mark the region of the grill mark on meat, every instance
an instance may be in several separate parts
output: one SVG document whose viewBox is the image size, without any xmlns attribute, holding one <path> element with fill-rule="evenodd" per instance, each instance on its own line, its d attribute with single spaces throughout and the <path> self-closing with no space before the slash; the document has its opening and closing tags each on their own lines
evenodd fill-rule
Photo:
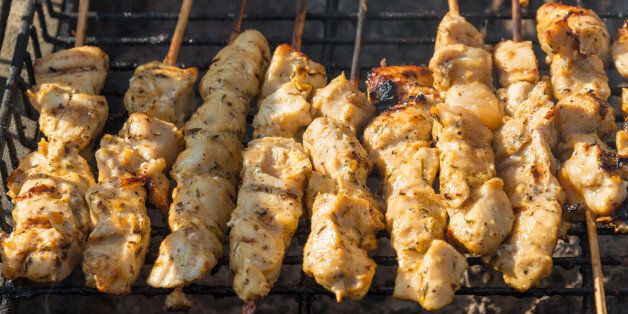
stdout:
<svg viewBox="0 0 628 314">
<path fill-rule="evenodd" d="M 56 187 L 43 184 L 37 184 L 31 188 L 25 193 L 22 195 L 21 193 L 17 198 L 17 200 L 21 200 L 33 197 L 39 195 L 48 193 L 52 193 L 56 192 Z"/>
</svg>

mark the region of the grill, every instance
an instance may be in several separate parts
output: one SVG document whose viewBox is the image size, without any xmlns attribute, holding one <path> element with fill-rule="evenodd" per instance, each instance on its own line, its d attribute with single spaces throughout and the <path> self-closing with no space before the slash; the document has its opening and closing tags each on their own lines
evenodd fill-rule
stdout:
<svg viewBox="0 0 628 314">
<path fill-rule="evenodd" d="M 36 129 L 37 113 L 25 98 L 25 90 L 34 83 L 32 60 L 41 57 L 43 44 L 52 44 L 55 50 L 69 47 L 75 42 L 72 33 L 77 17 L 77 1 L 65 0 L 59 8 L 50 0 L 27 0 L 21 21 L 0 110 L 0 174 L 5 192 L 8 175 L 18 164 L 21 157 L 35 148 L 41 135 Z M 123 5 L 114 5 L 106 1 L 93 1 L 89 15 L 87 44 L 101 47 L 111 56 L 110 73 L 103 93 L 111 104 L 110 117 L 103 133 L 116 133 L 127 117 L 121 100 L 133 71 L 140 63 L 164 57 L 178 14 L 178 2 L 160 5 L 158 1 L 132 1 Z M 375 67 L 381 58 L 386 57 L 389 64 L 427 63 L 432 53 L 436 26 L 446 7 L 446 0 L 428 4 L 421 1 L 372 0 L 367 14 L 363 42 L 355 48 L 362 82 L 368 69 Z M 301 314 L 334 309 L 348 312 L 350 306 L 360 306 L 367 311 L 375 303 L 391 302 L 387 310 L 416 305 L 392 300 L 396 258 L 385 233 L 379 235 L 380 247 L 373 258 L 379 266 L 378 273 L 366 298 L 358 303 L 348 302 L 337 306 L 328 293 L 300 271 L 302 248 L 310 228 L 303 218 L 285 260 L 281 278 L 267 299 L 258 302 L 258 309 L 277 309 L 277 301 L 290 300 L 284 306 Z M 358 6 L 356 1 L 326 0 L 311 1 L 306 16 L 302 50 L 313 59 L 325 65 L 330 78 L 350 69 L 353 57 Z M 559 304 L 568 299 L 575 300 L 576 307 L 564 311 L 591 312 L 594 292 L 586 226 L 577 224 L 569 232 L 569 242 L 580 248 L 554 257 L 555 268 L 571 271 L 573 276 L 581 278 L 577 284 L 551 282 L 521 293 L 499 282 L 486 284 L 473 282 L 463 286 L 456 294 L 482 297 L 491 296 L 493 301 L 503 297 L 528 298 L 552 297 Z M 66 281 L 53 285 L 37 284 L 23 280 L 6 281 L 0 278 L 1 312 L 6 313 L 28 309 L 45 301 L 45 307 L 71 312 L 72 308 L 62 307 L 61 302 L 83 298 L 94 304 L 122 303 L 129 298 L 149 299 L 151 305 L 158 308 L 170 290 L 147 287 L 142 275 L 129 296 L 117 297 L 106 296 L 93 289 L 84 287 L 82 273 L 78 268 Z M 207 68 L 207 62 L 227 42 L 239 9 L 237 1 L 197 1 L 210 10 L 193 10 L 181 52 L 181 67 L 197 66 L 202 74 Z M 243 28 L 257 28 L 267 36 L 272 48 L 280 43 L 289 42 L 298 1 L 277 1 L 271 5 L 265 1 L 250 0 L 244 11 Z M 496 43 L 499 39 L 509 37 L 510 9 L 508 4 L 500 5 L 484 0 L 477 3 L 462 3 L 461 11 L 471 22 L 485 30 L 488 43 Z M 196 295 L 195 300 L 211 299 L 197 295 L 212 295 L 211 307 L 240 305 L 230 284 L 227 258 L 223 258 L 204 282 L 185 286 L 184 293 Z M 628 260 L 625 249 L 626 238 L 607 227 L 598 226 L 597 230 L 602 244 L 602 264 L 605 272 L 613 269 L 625 272 Z M 610 8 L 610 1 L 585 1 L 584 6 L 595 9 L 605 19 L 612 31 L 622 23 L 628 8 Z M 168 231 L 163 218 L 151 213 L 153 222 L 151 248 L 147 257 L 145 273 L 155 259 L 157 246 Z M 613 306 L 626 302 L 628 287 L 620 282 L 606 288 L 607 297 L 618 301 L 609 303 L 611 312 L 620 312 L 625 309 Z M 530 7 L 522 13 L 524 38 L 537 42 L 533 29 L 534 14 L 541 1 L 531 1 Z M 5 195 L 2 199 L 3 213 L 0 217 L 0 228 L 7 233 L 11 231 L 10 216 L 12 205 Z M 468 261 L 471 269 L 498 277 L 496 273 L 484 266 L 480 258 L 469 256 Z M 0 34 L 3 39 L 11 0 L 4 0 L 0 17 Z M 614 98 L 621 93 L 619 76 L 613 70 L 610 74 Z M 59 24 L 56 31 L 50 30 L 52 24 Z M 537 56 L 543 56 L 536 43 Z M 145 36 L 142 32 L 163 35 Z M 507 301 L 517 303 L 519 298 Z"/>
</svg>

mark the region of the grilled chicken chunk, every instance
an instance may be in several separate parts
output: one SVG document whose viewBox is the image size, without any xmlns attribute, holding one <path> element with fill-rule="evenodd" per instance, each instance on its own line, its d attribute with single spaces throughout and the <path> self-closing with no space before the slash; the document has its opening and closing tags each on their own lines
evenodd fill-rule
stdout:
<svg viewBox="0 0 628 314">
<path fill-rule="evenodd" d="M 251 142 L 243 152 L 242 184 L 238 194 L 237 205 L 228 224 L 231 228 L 230 237 L 230 265 L 234 278 L 234 290 L 242 300 L 255 300 L 267 295 L 279 276 L 283 257 L 295 231 L 302 212 L 301 205 L 305 180 L 311 169 L 311 164 L 301 145 L 292 139 L 276 137 L 265 137 Z"/>
<path fill-rule="evenodd" d="M 94 95 L 99 94 L 103 87 L 108 70 L 108 64 L 109 58 L 100 48 L 89 46 L 81 46 L 56 52 L 35 61 L 33 65 L 35 76 L 38 86 L 42 86 L 49 83 L 65 86 L 80 93 L 90 94 Z"/>
<path fill-rule="evenodd" d="M 311 210 L 311 232 L 304 248 L 303 270 L 307 274 L 315 278 L 318 283 L 335 294 L 338 302 L 347 297 L 356 300 L 362 298 L 369 289 L 376 267 L 375 262 L 369 258 L 367 252 L 377 247 L 376 232 L 384 228 L 382 220 L 383 216 L 374 200 L 366 188 L 366 178 L 372 167 L 368 155 L 349 126 L 328 117 L 319 117 L 312 122 L 303 135 L 303 144 L 306 152 L 311 158 L 316 175 L 333 184 L 333 191 L 322 191 L 317 183 L 320 179 L 311 180 L 308 186 L 308 199 L 313 199 Z M 322 90 L 327 93 L 329 89 L 336 89 L 333 82 Z M 328 104 L 328 106 L 339 106 L 343 104 Z M 353 86 L 344 87 L 356 90 Z"/>
<path fill-rule="evenodd" d="M 504 180 L 504 190 L 509 197 L 515 212 L 513 228 L 510 235 L 497 251 L 496 256 L 492 262 L 493 266 L 502 273 L 507 284 L 521 291 L 525 291 L 548 276 L 553 268 L 552 256 L 557 240 L 561 220 L 562 206 L 565 196 L 556 177 L 557 166 L 552 151 L 557 145 L 557 132 L 554 125 L 556 114 L 556 107 L 550 99 L 548 82 L 539 82 L 528 98 L 519 105 L 513 115 L 495 134 L 493 145 L 496 155 L 498 176 Z"/>
<path fill-rule="evenodd" d="M 250 100 L 259 93 L 262 77 L 269 59 L 268 43 L 262 34 L 253 30 L 247 30 L 239 35 L 234 42 L 222 49 L 213 59 L 212 64 L 203 78 L 200 89 L 204 102 L 184 126 L 185 143 L 186 149 L 178 156 L 171 172 L 172 177 L 178 182 L 172 194 L 173 201 L 168 214 L 168 221 L 171 232 L 160 245 L 159 254 L 147 281 L 153 287 L 179 287 L 201 278 L 214 267 L 223 254 L 227 223 L 235 206 L 235 185 L 242 165 L 241 142 L 246 130 L 246 115 Z M 175 290 L 166 300 L 166 307 L 190 306 L 188 300 L 180 290 Z"/>
<path fill-rule="evenodd" d="M 181 145 L 181 134 L 174 125 L 143 113 L 133 113 L 129 118 L 117 136 L 106 135 L 101 142 L 101 148 L 95 153 L 99 170 L 99 182 L 87 191 L 87 198 L 94 228 L 90 234 L 84 254 L 83 268 L 86 278 L 86 285 L 94 287 L 100 291 L 112 294 L 123 294 L 128 292 L 139 275 L 147 252 L 150 239 L 150 223 L 145 204 L 148 189 L 151 203 L 164 211 L 168 208 L 167 194 L 169 190 L 169 182 L 164 173 L 165 168 L 171 166 L 175 156 Z"/>
<path fill-rule="evenodd" d="M 619 72 L 624 78 L 628 78 L 628 20 L 617 32 L 617 38 L 611 47 L 611 52 L 614 63 L 616 68 Z"/>
<path fill-rule="evenodd" d="M 552 2 L 548 2 L 539 7 L 536 17 L 538 38 L 542 48 L 548 56 L 549 63 L 555 57 L 566 59 L 576 58 L 580 56 L 587 56 L 596 55 L 605 65 L 609 60 L 610 35 L 604 22 L 594 11 L 588 9 L 570 6 Z"/>
<path fill-rule="evenodd" d="M 433 76 L 429 69 L 423 66 L 417 66 L 408 65 L 404 66 L 388 66 L 375 68 L 368 74 L 367 81 L 367 86 L 369 87 L 368 98 L 369 102 L 380 108 L 387 108 L 395 106 L 396 104 L 417 99 L 419 100 L 424 99 L 428 101 L 424 102 L 420 101 L 417 103 L 428 105 L 424 108 L 427 112 L 434 105 L 442 102 L 439 92 L 433 88 L 434 81 Z"/>
<path fill-rule="evenodd" d="M 505 113 L 512 117 L 519 104 L 523 102 L 539 80 L 539 74 L 537 61 L 532 49 L 532 45 L 531 41 L 517 42 L 510 40 L 501 41 L 495 48 L 494 55 L 495 66 L 497 70 L 500 84 L 503 88 L 498 90 L 498 94 L 502 97 L 505 104 Z"/>
<path fill-rule="evenodd" d="M 454 85 L 447 91 L 447 95 L 445 102 L 448 108 L 454 111 L 463 113 L 474 117 L 487 127 L 492 130 L 496 129 L 503 124 L 504 110 L 498 99 L 491 89 L 486 85 L 476 82 L 466 84 Z"/>
<path fill-rule="evenodd" d="M 367 85 L 371 101 L 377 105 L 388 102 L 392 99 L 403 99 L 400 104 L 385 111 L 370 122 L 364 132 L 364 145 L 377 168 L 384 179 L 383 188 L 387 203 L 386 220 L 392 244 L 397 253 L 399 266 L 393 294 L 395 298 L 419 302 L 423 308 L 430 310 L 442 308 L 453 300 L 455 291 L 459 288 L 459 278 L 467 267 L 466 259 L 450 245 L 443 241 L 447 218 L 444 200 L 431 189 L 439 167 L 438 150 L 430 146 L 432 121 L 425 109 L 434 106 L 434 99 L 429 95 L 438 95 L 431 87 L 432 82 L 431 73 L 424 67 L 381 67 L 373 70 L 369 75 Z M 396 96 L 380 92 L 383 88 L 396 91 Z M 408 93 L 411 89 L 416 93 Z"/>
<path fill-rule="evenodd" d="M 494 163 L 494 155 L 491 146 L 492 132 L 478 120 L 472 116 L 453 111 L 443 104 L 432 108 L 432 113 L 435 119 L 434 132 L 437 141 L 436 146 L 441 153 L 440 158 L 440 190 L 447 202 L 450 219 L 447 236 L 463 245 L 473 254 L 489 254 L 495 252 L 500 243 L 508 234 L 512 225 L 513 217 L 511 205 L 506 194 L 502 191 L 503 183 L 501 179 L 495 178 L 496 174 Z"/>
<path fill-rule="evenodd" d="M 590 94 L 578 94 L 561 100 L 558 105 L 557 127 L 563 143 L 559 148 L 562 153 L 561 159 L 565 161 L 559 172 L 559 178 L 561 185 L 565 191 L 569 203 L 585 204 L 598 215 L 607 216 L 626 199 L 626 185 L 617 170 L 616 162 L 609 147 L 607 147 L 601 139 L 606 138 L 615 128 L 612 109 L 608 103 Z"/>
<path fill-rule="evenodd" d="M 466 21 L 466 19 L 458 14 L 453 12 L 448 12 L 442 19 L 438 27 L 435 45 L 435 51 L 441 50 L 443 48 L 450 45 L 461 44 L 468 47 L 483 48 L 484 46 L 484 40 L 483 36 L 473 25 Z"/>
<path fill-rule="evenodd" d="M 52 83 L 37 85 L 26 92 L 31 103 L 40 114 L 39 121 L 39 127 L 43 134 L 52 142 L 64 142 L 68 148 L 73 147 L 83 150 L 90 146 L 103 128 L 108 116 L 108 105 L 105 97 L 81 92 L 63 84 Z"/>
<path fill-rule="evenodd" d="M 476 82 L 489 86 L 492 85 L 493 74 L 492 72 L 493 66 L 491 54 L 484 49 L 467 46 L 460 44 L 455 44 L 442 47 L 435 51 L 433 56 L 429 63 L 429 69 L 433 72 L 435 88 L 442 92 L 446 92 L 451 87 L 455 85 Z"/>
<path fill-rule="evenodd" d="M 515 42 L 511 40 L 505 40 L 496 45 L 494 52 L 494 60 L 496 69 L 498 73 L 500 85 L 505 88 L 518 82 L 528 82 L 533 84 L 539 81 L 539 73 L 537 60 L 532 49 L 532 41 Z"/>
<path fill-rule="evenodd" d="M 608 84 L 608 80 L 601 60 L 595 55 L 585 57 L 581 57 L 572 59 L 563 59 L 555 58 L 550 65 L 551 80 L 554 91 L 554 96 L 559 100 L 578 93 L 591 93 L 601 99 L 607 99 L 611 92 Z"/>
<path fill-rule="evenodd" d="M 91 144 L 104 125 L 108 111 L 108 107 L 104 97 L 94 96 L 102 89 L 108 68 L 108 57 L 100 48 L 85 46 L 57 52 L 35 61 L 34 66 L 35 77 L 38 84 L 27 92 L 32 104 L 40 113 L 40 129 L 51 143 L 42 140 L 37 151 L 26 156 L 8 179 L 9 195 L 15 205 L 12 214 L 15 222 L 13 232 L 2 240 L 2 250 L 3 276 L 8 279 L 24 277 L 34 281 L 60 281 L 67 277 L 76 265 L 81 261 L 86 240 L 91 228 L 85 196 L 86 190 L 95 183 L 88 164 L 80 155 L 81 151 Z"/>
<path fill-rule="evenodd" d="M 68 149 L 61 143 L 48 143 L 42 140 L 37 151 L 29 154 L 21 161 L 19 167 L 12 172 L 8 180 L 8 194 L 15 206 L 12 215 L 15 223 L 12 233 L 2 240 L 2 275 L 8 279 L 24 277 L 34 281 L 60 281 L 66 278 L 81 260 L 86 241 L 90 230 L 89 211 L 84 197 L 87 189 L 95 184 L 89 165 L 74 149 Z"/>
<path fill-rule="evenodd" d="M 129 88 L 125 94 L 124 103 L 128 113 L 143 112 L 149 115 L 174 124 L 180 127 L 188 119 L 195 109 L 195 97 L 193 89 L 197 78 L 197 69 L 193 68 L 183 69 L 156 61 L 152 61 L 136 68 L 134 75 L 129 82 Z"/>
<path fill-rule="evenodd" d="M 290 81 L 294 81 L 304 85 L 310 85 L 313 91 L 326 85 L 327 79 L 325 68 L 321 65 L 311 60 L 304 54 L 295 50 L 290 45 L 282 44 L 277 47 L 274 52 L 268 68 L 265 74 L 259 99 L 265 99 L 271 94 L 278 90 L 286 83 Z"/>
<path fill-rule="evenodd" d="M 270 58 L 270 54 L 267 40 L 261 33 L 255 30 L 246 30 L 239 35 L 232 43 L 220 50 L 212 60 L 209 69 L 202 79 L 199 87 L 200 93 L 204 101 L 207 100 L 214 90 L 225 89 L 231 91 L 248 99 L 255 97 L 260 93 L 260 81 L 263 73 L 260 73 L 260 64 L 266 66 Z"/>
<path fill-rule="evenodd" d="M 365 124 L 372 118 L 375 113 L 375 107 L 371 106 L 368 101 L 366 95 L 361 92 L 348 81 L 343 73 L 334 79 L 325 87 L 317 90 L 313 98 L 311 110 L 313 117 L 326 116 L 330 117 L 349 126 L 353 133 L 361 131 Z"/>
<path fill-rule="evenodd" d="M 305 55 L 286 45 L 280 45 L 275 51 L 265 76 L 260 97 L 259 110 L 252 123 L 254 130 L 253 137 L 257 138 L 270 136 L 289 137 L 299 139 L 302 131 L 312 120 L 310 103 L 315 91 L 325 85 L 327 80 L 324 67 L 312 61 Z"/>
</svg>

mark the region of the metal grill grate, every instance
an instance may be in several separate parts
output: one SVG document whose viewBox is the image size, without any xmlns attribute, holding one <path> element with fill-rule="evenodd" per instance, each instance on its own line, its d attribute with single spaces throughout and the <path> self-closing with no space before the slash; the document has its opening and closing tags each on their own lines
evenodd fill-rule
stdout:
<svg viewBox="0 0 628 314">
<path fill-rule="evenodd" d="M 31 61 L 42 56 L 40 44 L 51 43 L 57 48 L 67 48 L 75 42 L 69 31 L 76 21 L 76 1 L 66 0 L 60 10 L 55 8 L 51 0 L 27 0 L 0 109 L 0 174 L 5 192 L 8 175 L 18 164 L 25 152 L 35 149 L 40 133 L 30 126 L 37 120 L 37 113 L 26 100 L 25 89 L 35 83 Z M 389 57 L 389 63 L 426 63 L 432 52 L 436 26 L 444 11 L 422 11 L 419 5 L 406 5 L 412 9 L 399 9 L 394 5 L 385 5 L 390 0 L 373 0 L 366 20 L 376 27 L 367 25 L 362 50 L 361 78 L 383 57 Z M 126 89 L 125 83 L 138 63 L 125 57 L 122 51 L 130 49 L 159 50 L 156 55 L 162 55 L 170 41 L 169 35 L 135 37 L 105 29 L 95 28 L 94 24 L 116 25 L 158 22 L 164 24 L 164 30 L 173 29 L 178 13 L 138 12 L 100 12 L 90 12 L 87 44 L 101 46 L 108 52 L 117 51 L 110 64 L 111 73 L 103 93 L 108 99 L 112 108 L 104 133 L 115 133 L 127 118 L 120 101 Z M 320 0 L 321 11 L 307 14 L 303 48 L 306 53 L 326 66 L 330 78 L 342 71 L 349 71 L 354 42 L 357 1 Z M 586 231 L 585 227 L 577 224 L 568 234 L 580 240 L 581 254 L 554 258 L 554 266 L 566 269 L 577 268 L 583 280 L 579 287 L 554 286 L 519 292 L 504 285 L 463 287 L 456 293 L 460 295 L 529 297 L 558 296 L 574 296 L 582 298 L 582 312 L 590 311 L 593 292 Z M 70 280 L 51 286 L 30 283 L 22 280 L 6 281 L 0 279 L 1 311 L 8 312 L 14 311 L 16 303 L 42 295 L 77 295 L 86 296 L 101 295 L 97 290 L 82 286 L 80 270 L 76 270 L 78 281 Z M 270 295 L 287 295 L 296 298 L 299 313 L 311 313 L 313 300 L 317 295 L 331 295 L 302 273 L 293 284 L 277 284 Z M 184 38 L 182 54 L 188 49 L 197 54 L 181 58 L 197 61 L 179 66 L 197 66 L 202 73 L 207 69 L 207 64 L 197 62 L 209 59 L 228 39 L 229 33 L 225 31 L 224 36 L 198 37 L 192 36 Z M 265 1 L 251 1 L 245 11 L 243 27 L 263 28 L 282 23 L 287 25 L 294 20 L 294 13 L 263 12 Z M 510 18 L 509 10 L 476 12 L 465 11 L 465 4 L 462 8 L 463 15 L 477 25 L 494 30 L 507 23 Z M 217 30 L 221 27 L 229 28 L 233 21 L 238 6 L 226 1 L 234 10 L 230 13 L 192 12 L 189 23 L 206 23 Z M 184 292 L 194 295 L 210 295 L 216 298 L 236 297 L 233 289 L 228 284 L 216 285 L 210 283 L 194 284 L 185 287 Z M 625 267 L 628 263 L 628 257 L 625 251 L 601 257 L 604 267 Z M 168 294 L 170 290 L 149 288 L 140 279 L 132 290 L 131 295 L 155 296 Z M 366 298 L 374 296 L 391 296 L 393 289 L 392 282 L 384 284 L 374 283 Z M 0 226 L 3 232 L 10 232 L 9 218 L 12 207 L 5 195 L 2 200 L 4 215 L 0 215 Z M 612 29 L 623 21 L 625 11 L 600 12 L 600 16 L 607 19 Z M 374 259 L 379 266 L 396 266 L 396 257 L 389 250 L 383 254 L 377 253 Z M 293 242 L 299 253 L 308 233 L 308 225 L 303 220 Z M 152 227 L 153 245 L 169 232 L 163 224 Z M 524 27 L 532 21 L 540 1 L 531 1 L 531 9 L 523 13 Z M 289 32 L 284 35 L 269 35 L 269 41 L 272 47 L 279 43 L 290 42 Z M 628 294 L 628 285 L 619 289 L 606 289 L 607 295 L 625 298 Z M 291 255 L 290 251 L 283 264 L 299 266 L 303 258 L 298 254 Z M 494 43 L 508 34 L 496 34 L 489 30 L 487 34 L 487 43 Z M 222 259 L 214 270 L 213 274 L 228 271 L 228 260 Z M 619 237 L 610 228 L 598 227 L 598 235 Z M 414 32 L 403 25 L 417 23 L 426 29 L 422 32 Z M 53 35 L 48 28 L 52 20 L 59 23 L 58 35 Z M 380 233 L 380 246 L 388 246 L 386 233 Z M 482 265 L 480 258 L 469 257 L 469 265 Z M 0 13 L 0 26 L 6 26 L 8 14 Z M 389 27 L 409 36 L 390 36 Z M 155 246 L 146 258 L 150 265 L 155 258 Z M 620 95 L 620 86 L 613 84 L 613 95 Z M 527 32 L 525 37 L 535 42 L 534 34 Z M 41 27 L 36 28 L 33 21 L 35 17 Z M 386 8 L 382 11 L 373 10 L 374 6 Z M 343 5 L 353 11 L 342 10 Z M 537 55 L 542 55 L 536 45 Z M 284 1 L 289 8 L 291 1 Z M 98 7 L 107 5 L 92 3 Z M 188 46 L 199 46 L 195 50 Z"/>
</svg>

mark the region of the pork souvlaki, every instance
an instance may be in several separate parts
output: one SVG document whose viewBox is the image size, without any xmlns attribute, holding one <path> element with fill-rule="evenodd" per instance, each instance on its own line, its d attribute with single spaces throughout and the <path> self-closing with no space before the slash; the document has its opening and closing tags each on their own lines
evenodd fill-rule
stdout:
<svg viewBox="0 0 628 314">
<path fill-rule="evenodd" d="M 249 102 L 260 92 L 261 78 L 270 60 L 268 44 L 265 37 L 256 30 L 248 30 L 243 32 L 230 44 L 225 47 L 213 58 L 212 63 L 201 82 L 200 91 L 204 101 L 183 128 L 186 147 L 177 158 L 171 173 L 177 184 L 173 192 L 173 202 L 169 209 L 168 222 L 171 232 L 160 245 L 159 254 L 148 278 L 148 284 L 154 287 L 177 288 L 203 277 L 214 267 L 223 254 L 227 223 L 235 206 L 235 186 L 242 164 L 242 142 L 246 129 L 246 115 L 249 109 Z M 176 290 L 166 300 L 166 307 L 175 308 L 187 302 L 183 294 Z"/>
<path fill-rule="evenodd" d="M 81 155 L 93 142 L 104 126 L 108 113 L 108 106 L 104 97 L 96 95 L 101 91 L 108 71 L 108 57 L 100 48 L 85 46 L 55 52 L 34 62 L 35 79 L 38 83 L 27 92 L 31 103 L 40 114 L 39 123 L 40 129 L 50 143 L 41 140 L 38 150 L 26 156 L 8 178 L 9 195 L 15 207 L 12 213 L 15 222 L 13 232 L 2 241 L 3 276 L 8 279 L 23 277 L 36 281 L 59 281 L 67 277 L 76 265 L 80 263 L 91 226 L 85 193 L 95 182 L 87 162 Z"/>
<path fill-rule="evenodd" d="M 252 301 L 266 296 L 278 278 L 286 249 L 290 243 L 302 213 L 302 202 L 306 178 L 311 171 L 312 167 L 307 155 L 299 142 L 304 128 L 312 122 L 311 107 L 311 99 L 317 89 L 324 86 L 327 80 L 324 67 L 310 60 L 307 56 L 287 45 L 280 45 L 275 51 L 265 76 L 259 100 L 259 110 L 253 121 L 253 136 L 257 139 L 249 143 L 243 154 L 242 184 L 238 192 L 237 205 L 228 224 L 231 228 L 230 237 L 230 265 L 234 278 L 233 285 L 238 296 L 243 300 Z"/>
<path fill-rule="evenodd" d="M 367 101 L 367 97 L 348 81 L 343 73 L 332 81 L 325 87 L 317 91 L 313 101 L 317 115 L 325 115 L 314 120 L 303 134 L 303 146 L 310 157 L 315 171 L 311 176 L 307 187 L 308 206 L 310 210 L 311 231 L 304 248 L 303 270 L 325 288 L 333 292 L 339 303 L 345 296 L 355 300 L 363 298 L 369 288 L 377 266 L 368 256 L 368 251 L 375 249 L 377 245 L 376 232 L 384 228 L 378 202 L 373 197 L 366 187 L 366 179 L 373 166 L 367 153 L 358 140 L 356 134 L 373 115 L 375 110 Z"/>
<path fill-rule="evenodd" d="M 438 150 L 432 147 L 432 120 L 426 111 L 441 101 L 437 93 L 433 90 L 431 73 L 425 67 L 407 66 L 378 67 L 369 74 L 367 85 L 371 103 L 385 106 L 393 96 L 399 102 L 387 109 L 369 123 L 364 133 L 364 144 L 370 156 L 384 180 L 383 185 L 387 205 L 386 218 L 387 227 L 391 235 L 391 243 L 397 254 L 399 266 L 393 294 L 395 298 L 419 302 L 426 310 L 436 310 L 452 302 L 462 274 L 467 267 L 466 259 L 444 240 L 447 221 L 446 203 L 432 188 L 439 166 Z M 393 84 L 396 95 L 379 91 L 390 90 L 382 87 Z"/>
<path fill-rule="evenodd" d="M 503 124 L 504 110 L 492 90 L 492 74 L 493 66 L 491 54 L 483 49 L 482 41 L 474 36 L 447 35 L 473 28 L 464 18 L 457 16 L 455 12 L 450 12 L 440 23 L 438 33 L 439 42 L 429 65 L 434 75 L 434 85 L 445 97 L 444 103 L 432 108 L 431 113 L 434 118 L 434 136 L 440 155 L 440 191 L 445 198 L 450 219 L 447 234 L 449 239 L 458 243 L 473 254 L 493 254 L 510 231 L 513 221 L 513 214 L 510 202 L 503 190 L 503 181 L 496 176 L 494 153 L 491 146 L 493 136 L 492 132 Z M 452 18 L 456 19 L 457 23 L 450 23 Z"/>
</svg>

